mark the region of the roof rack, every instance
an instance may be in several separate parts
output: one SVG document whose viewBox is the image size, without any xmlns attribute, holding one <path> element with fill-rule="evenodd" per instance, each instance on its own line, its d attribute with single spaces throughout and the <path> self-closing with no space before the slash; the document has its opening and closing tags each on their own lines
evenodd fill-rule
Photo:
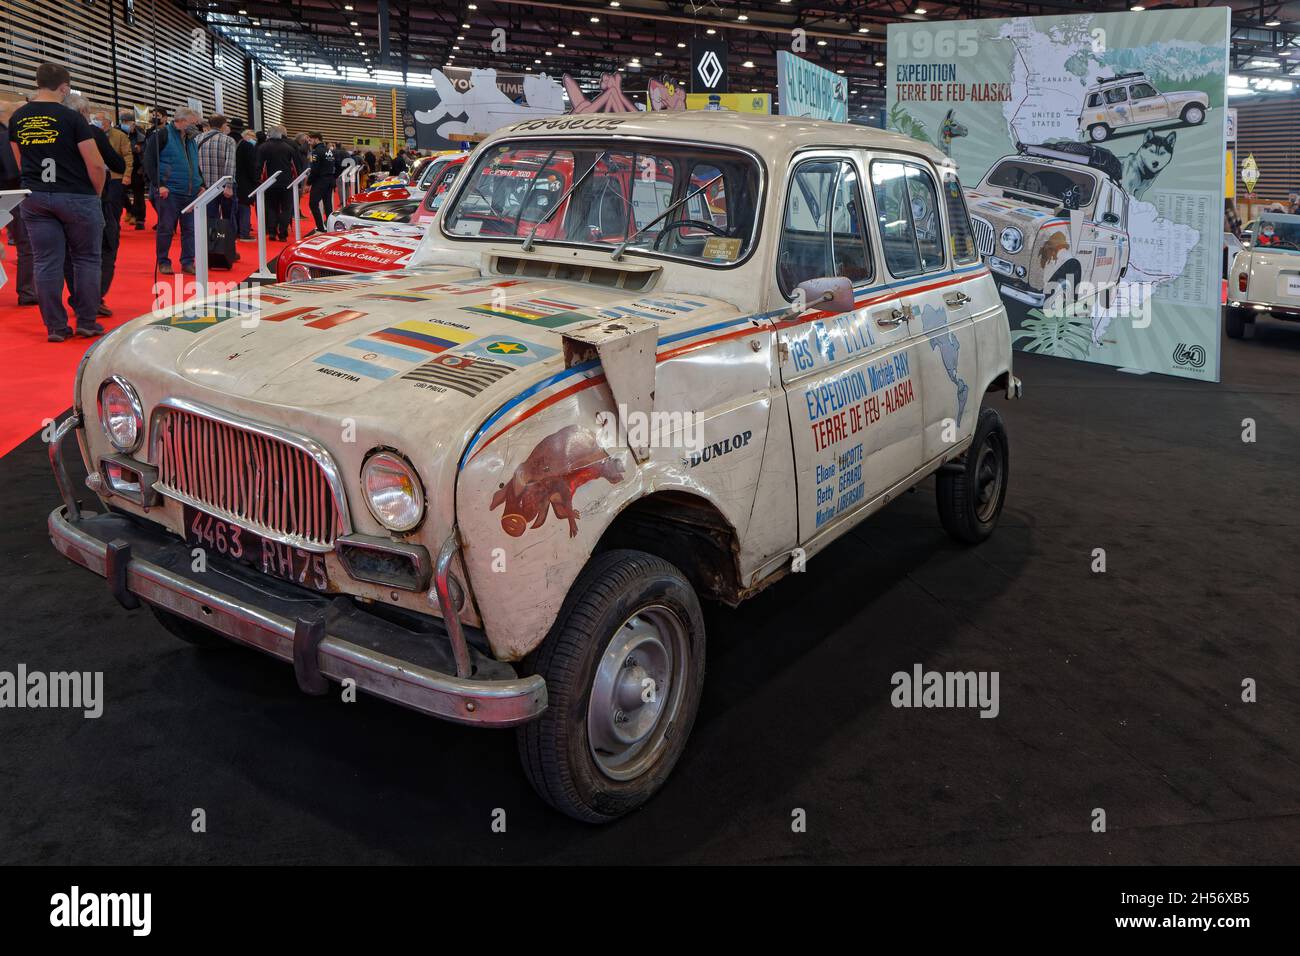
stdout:
<svg viewBox="0 0 1300 956">
<path fill-rule="evenodd" d="M 1112 181 L 1119 183 L 1122 178 L 1122 168 L 1117 158 L 1108 150 L 1090 143 L 1058 142 L 1050 144 L 1034 145 L 1022 143 L 1016 143 L 1017 154 L 1055 161 L 1063 161 L 1079 165 L 1085 165 L 1107 175 Z"/>
<path fill-rule="evenodd" d="M 1119 73 L 1108 77 L 1099 77 L 1097 81 L 1098 85 L 1136 77 L 1146 77 L 1145 71 L 1134 71 L 1132 72 Z"/>
</svg>

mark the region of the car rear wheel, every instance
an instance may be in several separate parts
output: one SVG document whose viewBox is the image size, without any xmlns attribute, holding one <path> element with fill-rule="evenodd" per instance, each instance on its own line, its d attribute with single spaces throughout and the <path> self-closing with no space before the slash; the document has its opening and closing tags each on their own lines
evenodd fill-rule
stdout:
<svg viewBox="0 0 1300 956">
<path fill-rule="evenodd" d="M 1191 125 L 1199 125 L 1205 120 L 1205 112 L 1203 108 L 1198 105 L 1192 104 L 1184 108 L 1181 114 L 1182 121 Z"/>
<path fill-rule="evenodd" d="M 663 785 L 684 749 L 697 712 L 704 677 L 705 630 L 698 598 L 682 571 L 666 561 L 638 550 L 615 550 L 595 555 L 575 582 L 550 634 L 527 663 L 546 680 L 549 706 L 542 716 L 518 729 L 519 753 L 526 775 L 537 793 L 555 809 L 584 822 L 608 822 L 641 806 Z"/>
<path fill-rule="evenodd" d="M 970 448 L 961 459 L 944 466 L 937 476 L 937 502 L 942 525 L 953 538 L 965 544 L 977 544 L 987 539 L 994 531 L 1005 500 L 1009 475 L 1009 446 L 1003 422 L 995 409 L 982 409 Z"/>
<path fill-rule="evenodd" d="M 1095 124 L 1089 128 L 1089 135 L 1092 141 L 1098 143 L 1103 142 L 1109 138 L 1111 131 L 1109 127 L 1105 124 Z"/>
<path fill-rule="evenodd" d="M 232 642 L 216 632 L 171 612 L 151 605 L 150 609 L 159 623 L 173 635 L 190 644 L 207 649 L 225 649 L 232 646 Z"/>
<path fill-rule="evenodd" d="M 1246 325 L 1254 321 L 1247 311 L 1239 308 L 1228 306 L 1225 310 L 1225 333 L 1229 338 L 1240 339 L 1244 337 Z"/>
</svg>

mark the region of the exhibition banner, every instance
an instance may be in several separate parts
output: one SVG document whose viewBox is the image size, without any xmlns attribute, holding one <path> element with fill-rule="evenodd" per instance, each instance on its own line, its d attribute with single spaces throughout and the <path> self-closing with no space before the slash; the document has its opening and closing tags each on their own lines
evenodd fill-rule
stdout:
<svg viewBox="0 0 1300 956">
<path fill-rule="evenodd" d="M 689 93 L 729 93 L 727 66 L 728 47 L 724 40 L 704 37 L 693 37 L 690 41 L 691 70 L 689 84 Z"/>
<path fill-rule="evenodd" d="M 433 89 L 407 88 L 402 133 L 408 147 L 435 150 L 458 148 L 465 139 L 480 137 L 510 123 L 565 113 L 564 91 L 559 82 L 545 74 L 509 74 L 490 69 L 447 68 L 431 70 Z"/>
<path fill-rule="evenodd" d="M 1212 381 L 1219 381 L 1229 7 L 889 25 L 888 127 L 933 144 L 957 162 L 979 251 L 997 281 L 1009 314 L 1014 346 L 1026 351 Z"/>
<path fill-rule="evenodd" d="M 376 117 L 377 113 L 376 99 L 374 95 L 365 94 L 353 95 L 341 95 L 341 115 L 356 118 L 367 118 L 372 119 Z"/>
<path fill-rule="evenodd" d="M 730 94 L 687 94 L 684 107 L 689 110 L 709 109 L 751 113 L 771 114 L 771 95 L 764 93 Z"/>
<path fill-rule="evenodd" d="M 848 85 L 845 77 L 820 67 L 787 51 L 777 52 L 777 65 L 779 114 L 844 122 L 848 119 L 847 96 Z"/>
</svg>

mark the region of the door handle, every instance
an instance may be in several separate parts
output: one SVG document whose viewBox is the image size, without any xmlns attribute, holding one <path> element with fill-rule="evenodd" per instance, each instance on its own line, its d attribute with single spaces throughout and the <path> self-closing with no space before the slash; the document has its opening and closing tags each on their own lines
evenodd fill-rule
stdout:
<svg viewBox="0 0 1300 956">
<path fill-rule="evenodd" d="M 947 293 L 944 298 L 947 305 L 956 308 L 971 302 L 971 297 L 960 291 Z"/>
<path fill-rule="evenodd" d="M 910 309 L 903 309 L 893 308 L 886 315 L 883 311 L 877 315 L 876 320 L 877 325 L 883 328 L 892 328 L 898 326 L 909 318 Z"/>
</svg>

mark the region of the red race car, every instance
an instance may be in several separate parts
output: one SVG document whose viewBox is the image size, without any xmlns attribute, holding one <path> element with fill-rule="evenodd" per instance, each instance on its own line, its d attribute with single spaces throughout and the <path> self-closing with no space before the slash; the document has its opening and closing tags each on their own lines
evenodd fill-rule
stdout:
<svg viewBox="0 0 1300 956">
<path fill-rule="evenodd" d="M 379 222 L 369 223 L 369 227 L 330 232 L 314 232 L 297 243 L 286 246 L 275 262 L 278 281 L 296 281 L 346 273 L 389 271 L 402 268 L 418 246 L 426 228 L 433 220 L 466 157 L 459 156 L 440 166 L 442 172 L 436 184 L 426 192 L 423 199 L 407 221 L 385 225 Z"/>
</svg>

